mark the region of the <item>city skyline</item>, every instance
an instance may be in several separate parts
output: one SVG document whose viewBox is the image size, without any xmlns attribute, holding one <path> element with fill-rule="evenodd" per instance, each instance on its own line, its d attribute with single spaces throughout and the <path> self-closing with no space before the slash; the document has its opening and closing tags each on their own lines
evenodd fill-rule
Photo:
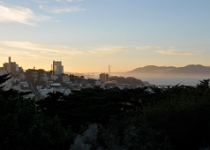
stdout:
<svg viewBox="0 0 210 150">
<path fill-rule="evenodd" d="M 0 34 L 4 36 L 0 36 L 0 64 L 6 63 L 9 55 L 25 69 L 36 67 L 50 70 L 50 65 L 53 60 L 60 60 L 65 68 L 65 72 L 95 72 L 108 65 L 112 65 L 125 71 L 130 71 L 136 68 L 148 65 L 167 66 L 184 66 L 190 64 L 201 64 L 206 66 L 210 66 L 209 58 L 210 54 L 210 45 L 209 41 L 210 37 L 210 9 L 209 11 L 210 1 L 206 0 L 194 1 L 196 0 L 188 0 L 184 1 L 178 0 L 173 0 L 169 1 L 163 0 L 158 1 L 152 0 L 133 0 L 132 2 L 127 0 L 117 0 L 113 1 L 109 0 L 96 1 L 90 0 L 56 0 L 48 1 L 34 0 L 24 1 L 0 0 Z"/>
<path fill-rule="evenodd" d="M 110 65 L 107 66 L 97 71 L 89 72 L 69 72 L 64 70 L 64 66 L 62 65 L 62 61 L 57 61 L 53 60 L 53 61 L 51 64 L 51 68 L 52 69 L 46 70 L 43 68 L 35 68 L 37 67 L 29 68 L 25 69 L 25 71 L 30 70 L 41 70 L 49 72 L 52 72 L 53 75 L 59 75 L 73 73 L 79 74 L 86 73 L 86 76 L 94 76 L 94 73 L 99 73 L 99 75 L 104 74 L 110 75 L 111 73 L 144 73 L 150 73 L 148 74 L 154 73 L 152 74 L 159 73 L 166 73 L 166 69 L 167 71 L 167 73 L 171 74 L 188 73 L 196 75 L 197 74 L 204 75 L 209 74 L 208 68 L 209 70 L 210 66 L 205 66 L 198 64 L 189 64 L 185 66 L 178 67 L 172 66 L 165 66 L 147 65 L 142 67 L 134 68 L 133 70 L 129 71 L 125 71 L 123 70 Z M 0 66 L 0 70 L 5 71 L 8 73 L 17 73 L 24 72 L 24 68 L 23 68 L 16 63 L 11 61 L 11 56 L 8 57 L 8 62 L 3 63 L 2 66 L 1 68 Z M 107 77 L 100 77 L 106 80 Z M 119 71 L 112 71 L 110 71 L 114 69 Z M 181 70 L 178 69 L 182 68 L 181 69 Z"/>
</svg>

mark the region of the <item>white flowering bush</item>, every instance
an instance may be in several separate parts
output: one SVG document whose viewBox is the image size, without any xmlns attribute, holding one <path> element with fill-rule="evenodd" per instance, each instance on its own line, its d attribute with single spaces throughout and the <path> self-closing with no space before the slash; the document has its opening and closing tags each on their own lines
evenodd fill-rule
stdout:
<svg viewBox="0 0 210 150">
<path fill-rule="evenodd" d="M 74 141 L 73 145 L 72 145 L 70 150 L 88 150 L 92 149 L 97 146 L 97 142 L 98 128 L 97 124 L 93 124 L 89 125 L 88 129 L 82 134 L 84 135 L 77 135 Z"/>
<path fill-rule="evenodd" d="M 156 149 L 171 150 L 172 148 L 169 140 L 166 135 L 162 132 L 151 129 L 146 125 L 143 124 L 142 126 L 137 128 L 133 126 L 132 126 L 124 130 L 123 136 L 118 135 L 117 130 L 114 134 L 114 132 L 109 130 L 110 129 L 102 129 L 99 133 L 98 125 L 96 124 L 91 124 L 88 128 L 83 134 L 84 135 L 77 135 L 72 145 L 70 150 L 130 150 L 128 149 L 137 150 L 147 150 Z"/>
</svg>

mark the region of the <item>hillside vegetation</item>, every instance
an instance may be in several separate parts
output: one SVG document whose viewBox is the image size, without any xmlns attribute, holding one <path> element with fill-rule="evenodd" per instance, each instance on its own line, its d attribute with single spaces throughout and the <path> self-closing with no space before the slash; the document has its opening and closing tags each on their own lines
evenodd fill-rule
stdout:
<svg viewBox="0 0 210 150">
<path fill-rule="evenodd" d="M 183 74 L 188 75 L 209 75 L 210 69 L 210 67 L 209 66 L 197 65 L 189 65 L 182 67 L 166 66 L 162 66 L 148 65 L 150 66 L 140 67 L 135 69 L 129 72 L 130 73 L 137 73 L 156 74 L 160 74 L 177 75 Z"/>
<path fill-rule="evenodd" d="M 106 90 L 96 87 L 92 89 L 83 89 L 80 91 L 73 91 L 73 94 L 65 96 L 60 93 L 50 93 L 48 97 L 42 100 L 38 101 L 31 99 L 23 99 L 24 93 L 19 93 L 13 90 L 5 91 L 2 90 L 3 84 L 9 78 L 8 75 L 0 76 L 0 85 L 2 85 L 0 91 L 0 140 L 0 149 L 5 150 L 44 150 L 48 149 L 53 150 L 129 150 L 176 150 L 185 149 L 196 150 L 202 147 L 210 147 L 210 94 L 209 79 L 203 80 L 195 87 L 177 85 L 172 87 L 162 88 L 154 87 L 156 86 L 121 90 L 117 88 Z"/>
</svg>

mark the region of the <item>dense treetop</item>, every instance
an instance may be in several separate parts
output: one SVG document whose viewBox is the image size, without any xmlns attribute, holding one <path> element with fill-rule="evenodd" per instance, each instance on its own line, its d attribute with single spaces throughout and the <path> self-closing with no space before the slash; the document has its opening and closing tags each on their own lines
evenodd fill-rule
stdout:
<svg viewBox="0 0 210 150">
<path fill-rule="evenodd" d="M 47 98 L 37 101 L 30 99 L 23 99 L 24 93 L 19 93 L 13 90 L 5 91 L 2 90 L 3 83 L 10 78 L 8 75 L 0 76 L 0 85 L 2 85 L 0 91 L 0 128 L 1 136 L 0 149 L 8 150 L 11 149 L 15 150 L 28 149 L 36 150 L 47 149 L 63 150 L 72 149 L 79 149 L 80 145 L 88 149 L 97 149 L 99 148 L 108 150 L 115 149 L 123 149 L 128 150 L 143 149 L 150 150 L 163 149 L 167 150 L 174 149 L 193 149 L 197 150 L 201 147 L 208 147 L 210 144 L 210 96 L 209 79 L 203 80 L 196 87 L 177 85 L 172 87 L 160 88 L 154 86 L 120 90 L 119 88 L 107 89 L 105 90 L 98 87 L 91 89 L 83 89 L 80 91 L 73 91 L 72 94 L 65 96 L 61 93 L 50 93 Z"/>
</svg>

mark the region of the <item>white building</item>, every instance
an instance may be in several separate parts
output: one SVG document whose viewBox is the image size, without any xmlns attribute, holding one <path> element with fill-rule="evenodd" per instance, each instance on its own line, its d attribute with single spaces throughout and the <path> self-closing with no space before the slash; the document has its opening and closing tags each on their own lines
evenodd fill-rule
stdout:
<svg viewBox="0 0 210 150">
<path fill-rule="evenodd" d="M 52 88 L 50 89 L 39 89 L 38 92 L 41 96 L 45 98 L 46 96 L 47 98 L 48 93 L 53 93 L 54 91 L 54 89 Z"/>
<path fill-rule="evenodd" d="M 43 73 L 41 79 L 43 81 L 47 82 L 49 79 L 46 73 Z"/>
<path fill-rule="evenodd" d="M 36 86 L 37 91 L 38 90 L 42 89 L 42 85 L 37 85 L 39 86 Z"/>
<path fill-rule="evenodd" d="M 26 95 L 23 96 L 24 99 L 32 99 L 36 98 L 35 95 L 36 94 L 31 94 L 33 93 Z"/>
<path fill-rule="evenodd" d="M 12 89 L 20 92 L 21 91 L 22 91 L 21 87 L 17 85 L 16 85 L 12 87 Z"/>
<path fill-rule="evenodd" d="M 23 88 L 28 88 L 29 87 L 29 83 L 27 82 L 21 82 L 20 81 L 19 86 Z"/>
<path fill-rule="evenodd" d="M 70 77 L 67 75 L 63 76 L 62 77 L 62 82 L 65 83 L 70 82 Z"/>
<path fill-rule="evenodd" d="M 50 79 L 53 80 L 57 80 L 58 78 L 58 76 L 56 75 L 50 75 Z"/>
<path fill-rule="evenodd" d="M 20 73 L 19 76 L 20 80 L 23 80 L 27 77 L 22 73 Z"/>
<path fill-rule="evenodd" d="M 101 81 L 97 80 L 96 82 L 95 80 L 95 85 L 98 86 L 99 86 L 101 85 Z"/>
<path fill-rule="evenodd" d="M 51 86 L 54 87 L 60 87 L 62 85 L 59 83 L 52 83 Z"/>
<path fill-rule="evenodd" d="M 54 89 L 55 94 L 57 92 L 64 93 L 62 94 L 67 95 L 71 94 L 71 90 L 70 89 L 66 89 L 60 88 L 62 89 Z"/>
<path fill-rule="evenodd" d="M 52 65 L 53 69 L 53 74 L 56 75 L 61 75 L 64 71 L 64 67 L 62 66 L 62 62 L 60 61 L 53 61 L 53 67 Z"/>
<path fill-rule="evenodd" d="M 18 64 L 15 63 L 17 62 L 11 62 L 11 57 L 8 58 L 8 63 L 4 63 L 3 65 L 4 69 L 8 72 L 6 73 L 16 73 L 20 71 Z"/>
</svg>

